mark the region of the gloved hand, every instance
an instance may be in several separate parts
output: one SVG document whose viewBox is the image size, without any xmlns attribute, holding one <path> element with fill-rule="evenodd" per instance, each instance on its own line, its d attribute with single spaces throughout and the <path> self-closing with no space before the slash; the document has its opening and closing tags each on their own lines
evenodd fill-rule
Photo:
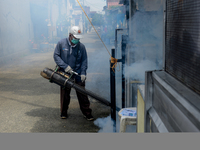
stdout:
<svg viewBox="0 0 200 150">
<path fill-rule="evenodd" d="M 65 70 L 65 72 L 72 74 L 72 70 L 73 71 L 71 67 L 68 65 L 68 66 Z"/>
<path fill-rule="evenodd" d="M 81 80 L 83 83 L 86 79 L 86 76 L 85 75 L 81 75 Z"/>
</svg>

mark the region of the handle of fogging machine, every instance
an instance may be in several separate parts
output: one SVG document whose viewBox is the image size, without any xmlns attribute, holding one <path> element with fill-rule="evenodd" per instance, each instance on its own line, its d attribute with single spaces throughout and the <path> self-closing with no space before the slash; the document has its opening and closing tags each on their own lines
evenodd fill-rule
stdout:
<svg viewBox="0 0 200 150">
<path fill-rule="evenodd" d="M 54 70 L 56 73 L 59 69 L 60 71 L 60 68 L 57 64 Z M 78 73 L 74 71 L 72 71 L 73 74 L 78 75 Z"/>
<path fill-rule="evenodd" d="M 90 96 L 108 106 L 112 106 L 110 105 L 112 104 L 105 99 L 97 95 L 97 94 L 85 89 L 85 88 L 82 87 L 77 84 L 76 84 L 70 80 L 70 79 L 66 77 L 61 75 L 62 74 L 57 73 L 53 70 L 48 68 L 46 68 L 41 72 L 41 76 L 45 77 L 44 78 L 52 80 L 52 83 L 55 83 L 63 87 L 65 87 L 70 86 L 70 87 L 75 89 L 81 93 L 85 95 L 86 95 Z"/>
<path fill-rule="evenodd" d="M 74 71 L 72 71 L 73 74 L 78 75 L 78 73 Z"/>
</svg>

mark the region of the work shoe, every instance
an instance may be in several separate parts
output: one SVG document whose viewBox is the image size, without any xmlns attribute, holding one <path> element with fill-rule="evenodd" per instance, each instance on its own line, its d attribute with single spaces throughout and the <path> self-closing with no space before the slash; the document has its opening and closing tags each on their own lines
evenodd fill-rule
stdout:
<svg viewBox="0 0 200 150">
<path fill-rule="evenodd" d="M 60 115 L 61 119 L 66 119 L 68 116 L 69 115 Z"/>
<path fill-rule="evenodd" d="M 85 114 L 84 116 L 87 120 L 91 121 L 95 119 L 94 118 L 91 114 L 86 116 Z"/>
</svg>

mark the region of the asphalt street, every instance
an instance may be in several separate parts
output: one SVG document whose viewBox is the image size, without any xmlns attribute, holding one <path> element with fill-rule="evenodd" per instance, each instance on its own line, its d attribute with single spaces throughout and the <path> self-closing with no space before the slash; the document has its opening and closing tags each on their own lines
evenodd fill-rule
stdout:
<svg viewBox="0 0 200 150">
<path fill-rule="evenodd" d="M 46 67 L 54 69 L 55 65 L 53 58 L 53 53 L 54 49 L 52 49 L 47 52 L 39 53 L 34 53 L 24 56 L 17 60 L 0 66 L 0 133 L 26 133 L 63 132 L 89 132 L 98 132 L 101 128 L 93 123 L 95 121 L 87 121 L 83 116 L 80 110 L 77 98 L 74 89 L 72 89 L 71 96 L 71 101 L 68 112 L 69 116 L 67 119 L 60 119 L 60 103 L 59 86 L 53 83 L 51 83 L 46 79 L 40 76 L 40 72 Z M 91 91 L 110 101 L 109 88 L 109 55 L 97 35 L 93 32 L 84 35 L 84 39 L 80 40 L 86 47 L 88 54 L 88 68 L 86 84 L 86 89 Z M 95 119 L 106 117 L 110 115 L 110 107 L 106 106 L 93 98 L 89 98 L 91 103 L 92 113 Z"/>
</svg>

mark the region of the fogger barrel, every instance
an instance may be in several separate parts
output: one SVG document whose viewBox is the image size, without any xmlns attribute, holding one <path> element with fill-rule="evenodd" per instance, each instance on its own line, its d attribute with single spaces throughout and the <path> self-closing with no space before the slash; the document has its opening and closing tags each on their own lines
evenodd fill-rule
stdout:
<svg viewBox="0 0 200 150">
<path fill-rule="evenodd" d="M 79 92 L 86 95 L 90 96 L 95 99 L 108 106 L 111 106 L 110 102 L 109 102 L 103 98 L 95 94 L 90 91 L 87 90 L 76 84 L 70 79 L 51 69 L 47 68 L 46 68 L 39 74 L 43 77 L 50 80 L 50 81 L 59 85 L 63 87 L 69 88 L 67 87 L 73 88 Z"/>
</svg>

